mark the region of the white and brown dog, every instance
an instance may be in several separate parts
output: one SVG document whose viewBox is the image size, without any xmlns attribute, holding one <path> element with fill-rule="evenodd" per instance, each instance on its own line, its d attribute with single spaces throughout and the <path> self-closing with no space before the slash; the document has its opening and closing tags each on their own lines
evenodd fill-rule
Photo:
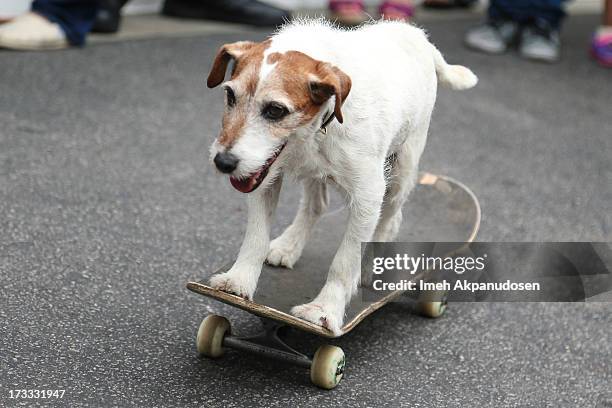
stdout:
<svg viewBox="0 0 612 408">
<path fill-rule="evenodd" d="M 421 29 L 405 23 L 393 22 L 374 22 L 346 32 L 320 19 L 295 21 L 286 25 L 270 38 L 260 43 L 238 42 L 222 46 L 216 55 L 207 83 L 210 88 L 222 84 L 226 94 L 226 106 L 220 134 L 211 147 L 211 157 L 219 171 L 229 174 L 231 184 L 238 190 L 248 194 L 248 221 L 245 237 L 236 261 L 230 270 L 212 277 L 209 283 L 216 288 L 252 300 L 264 261 L 291 268 L 300 256 L 314 224 L 325 210 L 328 202 L 327 183 L 336 186 L 347 198 L 349 210 L 348 224 L 322 290 L 312 302 L 293 307 L 293 314 L 338 333 L 342 327 L 345 307 L 355 292 L 360 279 L 360 243 L 368 241 L 392 241 L 397 234 L 402 218 L 402 205 L 415 184 L 419 160 L 424 148 L 439 82 L 455 89 L 471 89 L 477 82 L 477 77 L 467 68 L 457 65 L 449 65 Z M 304 183 L 303 196 L 294 222 L 272 243 L 269 238 L 271 219 L 278 199 L 282 177 L 286 172 Z M 224 82 L 227 66 L 234 61 L 230 80 Z"/>
</svg>

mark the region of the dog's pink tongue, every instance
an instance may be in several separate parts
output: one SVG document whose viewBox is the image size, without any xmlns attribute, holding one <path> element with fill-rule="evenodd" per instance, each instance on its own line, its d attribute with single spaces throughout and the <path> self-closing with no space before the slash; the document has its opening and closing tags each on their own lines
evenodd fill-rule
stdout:
<svg viewBox="0 0 612 408">
<path fill-rule="evenodd" d="M 257 184 L 257 179 L 259 172 L 257 172 L 247 178 L 243 178 L 239 179 L 238 178 L 230 177 L 230 182 L 234 188 L 243 193 L 248 193 L 252 191 L 256 188 Z"/>
</svg>

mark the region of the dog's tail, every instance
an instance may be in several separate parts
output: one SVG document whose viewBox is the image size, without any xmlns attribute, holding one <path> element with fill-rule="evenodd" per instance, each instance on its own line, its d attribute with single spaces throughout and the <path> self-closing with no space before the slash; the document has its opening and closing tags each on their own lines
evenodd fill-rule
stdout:
<svg viewBox="0 0 612 408">
<path fill-rule="evenodd" d="M 439 83 L 440 83 L 456 90 L 463 90 L 472 88 L 477 84 L 478 80 L 477 76 L 468 68 L 460 65 L 451 65 L 446 62 L 442 55 L 436 47 L 432 45 L 432 49 L 435 67 Z"/>
</svg>

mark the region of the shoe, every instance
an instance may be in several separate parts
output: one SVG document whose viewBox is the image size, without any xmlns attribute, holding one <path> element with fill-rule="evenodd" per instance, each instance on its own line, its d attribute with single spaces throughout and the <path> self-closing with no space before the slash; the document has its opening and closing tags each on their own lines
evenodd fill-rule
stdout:
<svg viewBox="0 0 612 408">
<path fill-rule="evenodd" d="M 128 0 L 99 0 L 99 6 L 94 23 L 91 30 L 92 32 L 103 33 L 116 33 L 119 29 L 121 18 L 120 11 L 127 1 Z"/>
<path fill-rule="evenodd" d="M 280 25 L 289 20 L 291 15 L 288 11 L 254 0 L 211 0 L 204 2 L 200 0 L 166 0 L 162 9 L 162 14 L 168 16 L 195 19 L 203 19 L 245 24 L 264 27 L 275 26 Z"/>
<path fill-rule="evenodd" d="M 472 28 L 467 32 L 464 40 L 466 45 L 472 49 L 490 54 L 503 54 L 516 40 L 517 35 L 519 31 L 519 27 L 516 22 L 503 20 L 505 21 L 490 21 L 482 25 Z"/>
<path fill-rule="evenodd" d="M 342 26 L 356 26 L 368 21 L 369 18 L 365 11 L 365 8 L 362 0 L 330 0 L 329 5 L 331 14 L 330 15 L 331 20 L 335 21 Z"/>
<path fill-rule="evenodd" d="M 591 47 L 591 54 L 597 61 L 601 65 L 608 68 L 612 68 L 612 27 L 608 26 L 603 26 L 596 31 L 593 37 Z"/>
<path fill-rule="evenodd" d="M 48 20 L 44 17 L 34 12 L 28 12 L 0 26 L 0 48 L 5 48 L 17 50 L 49 50 L 62 49 L 70 47 L 64 32 L 59 25 Z"/>
<path fill-rule="evenodd" d="M 426 0 L 422 3 L 425 8 L 438 9 L 465 8 L 469 8 L 476 4 L 478 0 Z"/>
<path fill-rule="evenodd" d="M 380 5 L 379 10 L 380 17 L 386 20 L 399 21 L 403 21 L 408 22 L 414 15 L 414 8 L 410 1 L 386 0 Z"/>
<path fill-rule="evenodd" d="M 520 42 L 519 53 L 522 57 L 533 60 L 550 63 L 557 62 L 560 58 L 560 44 L 559 31 L 544 23 L 536 23 L 525 26 L 522 32 Z"/>
</svg>

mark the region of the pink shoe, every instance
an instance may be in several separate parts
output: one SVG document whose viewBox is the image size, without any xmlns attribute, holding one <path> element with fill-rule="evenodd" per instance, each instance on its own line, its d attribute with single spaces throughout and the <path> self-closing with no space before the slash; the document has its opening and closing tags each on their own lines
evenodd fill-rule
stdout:
<svg viewBox="0 0 612 408">
<path fill-rule="evenodd" d="M 409 21 L 414 15 L 414 7 L 409 3 L 404 3 L 400 2 L 391 0 L 385 0 L 381 5 L 379 9 L 380 14 L 383 19 L 390 20 Z"/>
<path fill-rule="evenodd" d="M 592 40 L 591 49 L 591 54 L 601 65 L 605 67 L 612 68 L 612 30 L 607 30 L 607 32 L 599 32 L 595 33 Z"/>
<path fill-rule="evenodd" d="M 355 26 L 363 23 L 369 19 L 367 14 L 365 12 L 365 8 L 362 0 L 330 0 L 329 5 L 332 19 L 336 20 L 339 24 L 347 26 Z"/>
</svg>

